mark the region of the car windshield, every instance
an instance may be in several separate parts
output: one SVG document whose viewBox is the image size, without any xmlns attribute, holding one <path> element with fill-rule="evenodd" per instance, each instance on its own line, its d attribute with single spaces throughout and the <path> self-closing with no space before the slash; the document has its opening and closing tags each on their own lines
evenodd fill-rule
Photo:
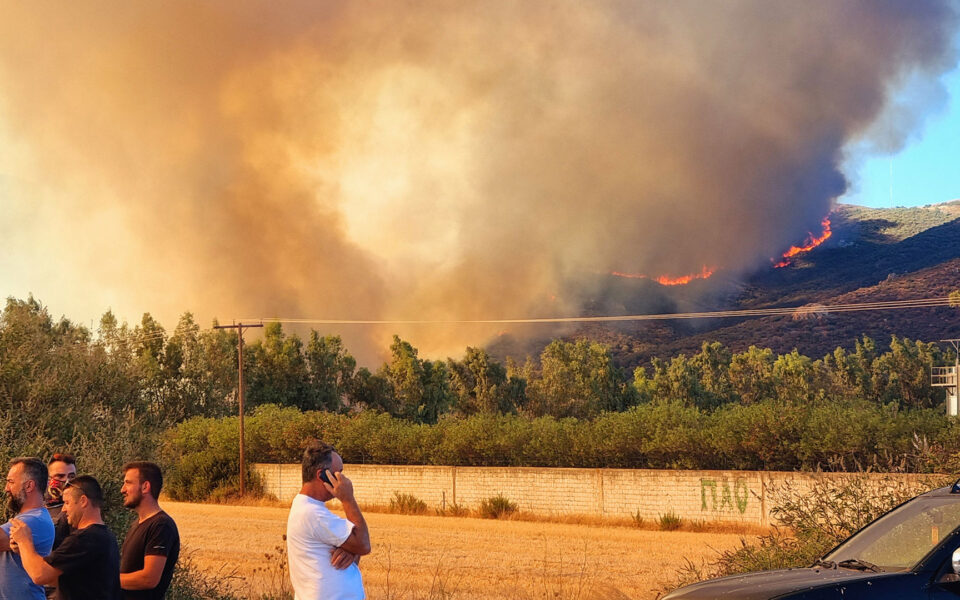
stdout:
<svg viewBox="0 0 960 600">
<path fill-rule="evenodd" d="M 870 570 L 902 571 L 911 569 L 947 535 L 960 525 L 960 496 L 935 496 L 917 498 L 882 517 L 848 540 L 824 558 L 822 562 L 829 562 L 844 568 L 864 569 L 867 564 Z"/>
</svg>

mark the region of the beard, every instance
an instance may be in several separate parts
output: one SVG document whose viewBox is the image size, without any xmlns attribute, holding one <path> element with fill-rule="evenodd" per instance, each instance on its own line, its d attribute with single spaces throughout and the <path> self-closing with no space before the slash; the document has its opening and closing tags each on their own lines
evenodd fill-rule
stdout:
<svg viewBox="0 0 960 600">
<path fill-rule="evenodd" d="M 9 494 L 7 500 L 7 506 L 9 511 L 15 514 L 19 514 L 27 500 L 27 496 L 24 488 L 22 486 L 20 490 L 17 494 Z"/>
<path fill-rule="evenodd" d="M 142 498 L 142 494 L 138 492 L 130 492 L 124 499 L 123 503 L 126 508 L 134 509 L 138 507 L 141 502 Z"/>
</svg>

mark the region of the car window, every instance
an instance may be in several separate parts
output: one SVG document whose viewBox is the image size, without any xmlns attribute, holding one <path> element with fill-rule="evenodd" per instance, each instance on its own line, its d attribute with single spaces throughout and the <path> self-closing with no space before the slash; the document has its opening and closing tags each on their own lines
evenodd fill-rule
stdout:
<svg viewBox="0 0 960 600">
<path fill-rule="evenodd" d="M 886 571 L 908 570 L 914 566 L 947 535 L 960 525 L 960 496 L 941 496 L 915 499 L 874 522 L 859 533 L 845 542 L 824 559 L 838 563 L 851 560 L 858 560 L 873 564 Z"/>
</svg>

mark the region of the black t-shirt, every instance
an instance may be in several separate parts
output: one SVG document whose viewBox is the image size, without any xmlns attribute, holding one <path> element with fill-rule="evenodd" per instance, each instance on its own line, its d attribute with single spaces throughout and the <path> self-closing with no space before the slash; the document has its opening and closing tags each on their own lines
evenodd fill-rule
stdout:
<svg viewBox="0 0 960 600">
<path fill-rule="evenodd" d="M 60 512 L 57 518 L 54 519 L 55 534 L 55 538 L 52 549 L 56 549 L 72 531 L 67 518 L 66 513 Z"/>
<path fill-rule="evenodd" d="M 151 590 L 122 590 L 125 600 L 161 600 L 171 582 L 175 565 L 178 559 L 180 547 L 179 533 L 175 523 L 171 517 L 161 510 L 142 522 L 134 522 L 128 531 L 122 547 L 120 573 L 129 573 L 144 569 L 144 555 L 166 556 L 166 560 L 161 578 L 157 586 Z"/>
<path fill-rule="evenodd" d="M 48 564 L 62 572 L 58 581 L 58 597 L 62 600 L 120 600 L 119 569 L 119 555 L 116 538 L 104 524 L 93 524 L 72 533 L 64 539 L 58 548 L 45 558 Z"/>
</svg>

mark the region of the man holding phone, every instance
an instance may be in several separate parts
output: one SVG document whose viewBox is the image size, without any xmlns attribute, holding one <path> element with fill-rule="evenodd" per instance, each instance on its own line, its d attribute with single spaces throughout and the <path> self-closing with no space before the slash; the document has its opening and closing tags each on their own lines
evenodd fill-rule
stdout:
<svg viewBox="0 0 960 600">
<path fill-rule="evenodd" d="M 297 600 L 362 600 L 365 595 L 358 565 L 359 557 L 370 553 L 371 549 L 368 528 L 354 495 L 352 482 L 342 474 L 343 462 L 332 446 L 315 440 L 307 445 L 302 458 L 302 488 L 292 503 L 287 525 L 287 549 L 291 580 Z M 335 498 L 341 502 L 347 519 L 337 516 L 326 507 L 325 502 Z"/>
</svg>

